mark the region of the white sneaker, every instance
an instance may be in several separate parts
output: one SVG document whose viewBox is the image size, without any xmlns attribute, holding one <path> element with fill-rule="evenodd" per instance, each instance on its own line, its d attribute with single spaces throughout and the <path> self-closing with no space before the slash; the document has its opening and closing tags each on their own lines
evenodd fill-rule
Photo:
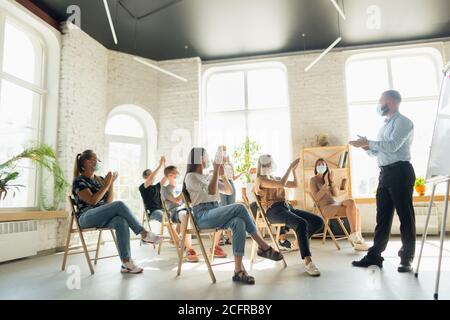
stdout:
<svg viewBox="0 0 450 320">
<path fill-rule="evenodd" d="M 358 234 L 355 232 L 356 233 L 351 233 L 348 238 L 348 239 L 354 246 L 357 243 L 361 242 L 360 241 Z"/>
<path fill-rule="evenodd" d="M 305 270 L 310 276 L 317 277 L 321 274 L 318 268 L 317 268 L 313 262 L 308 263 L 310 264 L 305 265 Z"/>
<path fill-rule="evenodd" d="M 359 251 L 368 251 L 369 247 L 368 246 L 365 242 L 360 240 L 360 242 L 354 243 L 354 250 Z"/>
<path fill-rule="evenodd" d="M 369 249 L 367 245 L 362 237 L 360 237 L 358 233 L 353 233 L 349 235 L 349 240 L 353 245 L 354 249 L 357 251 L 368 251 L 368 249 Z"/>
<path fill-rule="evenodd" d="M 132 259 L 131 259 L 127 262 L 122 264 L 121 269 L 121 273 L 128 273 L 135 274 L 142 273 L 144 269 L 136 265 Z"/>
<path fill-rule="evenodd" d="M 157 235 L 152 232 L 149 231 L 146 236 L 146 237 L 141 239 L 141 240 L 143 243 L 158 244 L 162 242 L 163 241 L 163 237 L 161 235 Z"/>
</svg>

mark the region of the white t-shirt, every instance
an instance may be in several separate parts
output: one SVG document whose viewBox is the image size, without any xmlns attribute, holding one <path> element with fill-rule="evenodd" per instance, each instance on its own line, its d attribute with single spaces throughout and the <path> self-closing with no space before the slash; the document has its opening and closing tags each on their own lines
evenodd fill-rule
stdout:
<svg viewBox="0 0 450 320">
<path fill-rule="evenodd" d="M 224 187 L 222 182 L 218 182 L 218 192 L 214 195 L 210 195 L 208 189 L 209 184 L 212 177 L 211 175 L 207 175 L 191 172 L 186 175 L 185 180 L 186 188 L 189 193 L 191 200 L 191 205 L 195 206 L 202 203 L 220 201 L 219 192 L 224 191 Z"/>
</svg>

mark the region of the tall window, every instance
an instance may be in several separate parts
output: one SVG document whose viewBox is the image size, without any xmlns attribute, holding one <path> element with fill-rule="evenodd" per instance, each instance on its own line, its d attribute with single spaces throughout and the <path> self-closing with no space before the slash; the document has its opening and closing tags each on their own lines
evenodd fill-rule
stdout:
<svg viewBox="0 0 450 320">
<path fill-rule="evenodd" d="M 44 50 L 39 36 L 26 26 L 0 13 L 0 164 L 14 155 L 21 152 L 26 145 L 40 140 L 42 127 L 41 122 L 44 89 Z M 20 172 L 19 179 L 14 183 L 25 186 L 13 197 L 11 192 L 5 200 L 0 202 L 0 207 L 37 207 L 37 177 L 36 168 L 29 161 L 21 161 L 16 168 Z"/>
<path fill-rule="evenodd" d="M 281 63 L 263 63 L 222 68 L 210 69 L 205 78 L 205 84 L 204 109 L 202 122 L 203 126 L 203 142 L 210 152 L 215 152 L 218 145 L 227 145 L 229 153 L 245 142 L 246 137 L 261 145 L 261 153 L 268 153 L 273 155 L 277 163 L 277 168 L 279 172 L 286 169 L 291 159 L 291 143 L 287 75 L 285 68 Z"/>
<path fill-rule="evenodd" d="M 425 176 L 436 113 L 438 105 L 441 76 L 442 58 L 436 50 L 429 48 L 411 49 L 367 55 L 357 55 L 350 58 L 346 64 L 347 98 L 348 96 L 350 132 L 351 138 L 356 138 L 358 134 L 376 140 L 378 132 L 383 123 L 383 118 L 376 115 L 376 106 L 382 92 L 389 89 L 395 89 L 401 93 L 403 100 L 400 107 L 400 112 L 412 120 L 415 128 L 412 149 L 412 162 L 418 177 Z M 364 151 L 352 149 L 352 189 L 355 197 L 373 197 L 376 191 L 378 180 L 378 169 L 375 158 L 368 158 Z"/>
<path fill-rule="evenodd" d="M 106 169 L 119 172 L 119 176 L 114 185 L 114 189 L 115 199 L 125 201 L 135 215 L 139 215 L 142 200 L 138 188 L 142 181 L 142 171 L 146 168 L 147 162 L 147 137 L 143 126 L 139 120 L 131 115 L 123 113 L 112 115 L 107 123 L 105 130 L 107 147 Z"/>
</svg>

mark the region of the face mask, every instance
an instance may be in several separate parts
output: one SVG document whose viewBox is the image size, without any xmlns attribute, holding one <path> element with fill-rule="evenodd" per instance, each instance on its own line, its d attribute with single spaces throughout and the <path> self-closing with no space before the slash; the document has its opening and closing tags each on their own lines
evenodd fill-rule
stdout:
<svg viewBox="0 0 450 320">
<path fill-rule="evenodd" d="M 326 172 L 327 168 L 327 166 L 325 165 L 318 165 L 316 169 L 318 173 L 323 174 Z"/>
<path fill-rule="evenodd" d="M 256 174 L 250 174 L 250 179 L 251 181 L 255 181 L 257 177 Z"/>
<path fill-rule="evenodd" d="M 388 110 L 389 110 L 387 105 L 378 104 L 377 107 L 377 113 L 381 116 L 383 116 L 387 114 Z"/>
<path fill-rule="evenodd" d="M 102 167 L 101 163 L 98 161 L 97 161 L 94 169 L 96 173 L 97 172 L 100 171 Z"/>
</svg>

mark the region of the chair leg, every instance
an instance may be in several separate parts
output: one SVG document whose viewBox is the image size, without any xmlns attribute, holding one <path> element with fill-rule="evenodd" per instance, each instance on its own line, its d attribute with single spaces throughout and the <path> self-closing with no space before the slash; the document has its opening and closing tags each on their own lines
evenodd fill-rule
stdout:
<svg viewBox="0 0 450 320">
<path fill-rule="evenodd" d="M 339 245 L 337 240 L 336 239 L 334 234 L 331 229 L 327 224 L 326 226 L 331 237 L 333 242 L 334 242 L 338 250 L 340 250 L 341 249 Z"/>
<path fill-rule="evenodd" d="M 64 252 L 62 267 L 62 271 L 66 270 L 65 269 L 66 264 L 68 255 L 72 231 L 74 219 L 74 217 L 72 213 L 71 217 L 67 235 L 66 244 Z"/>
<path fill-rule="evenodd" d="M 324 223 L 324 227 L 322 240 L 322 244 L 325 244 L 326 239 L 328 231 L 328 227 L 327 227 L 329 223 L 329 219 L 323 219 L 325 220 Z"/>
<path fill-rule="evenodd" d="M 211 263 L 203 243 L 203 241 L 201 238 L 200 234 L 196 228 L 194 227 L 196 233 L 200 246 L 201 250 L 205 260 L 206 266 L 207 264 L 208 271 L 210 275 L 211 279 L 213 283 L 216 283 L 216 279 L 212 269 Z"/>
<path fill-rule="evenodd" d="M 164 227 L 166 224 L 165 213 L 163 213 L 161 224 L 160 231 L 161 236 L 165 235 L 164 234 Z M 161 241 L 158 246 L 158 252 L 157 250 L 158 255 L 160 255 L 161 249 L 163 242 L 164 241 Z"/>
<path fill-rule="evenodd" d="M 83 232 L 79 229 L 78 228 L 80 238 L 82 245 L 85 256 L 90 270 L 92 276 L 94 273 L 94 269 L 91 262 L 89 253 L 87 249 L 87 248 L 83 234 Z"/>
<path fill-rule="evenodd" d="M 210 238 L 212 239 L 211 244 L 211 257 L 209 258 L 211 263 L 214 263 L 214 250 L 219 244 L 219 238 L 217 237 L 217 233 L 220 233 L 221 236 L 223 231 L 221 230 L 222 231 L 217 231 L 213 233 L 210 234 Z"/>
<path fill-rule="evenodd" d="M 95 257 L 94 261 L 94 265 L 98 264 L 97 263 L 97 259 L 98 260 L 100 244 L 102 239 L 102 230 L 99 230 L 99 234 L 97 243 Z"/>
<path fill-rule="evenodd" d="M 175 241 L 175 236 L 176 230 L 175 232 L 173 224 L 169 221 L 168 226 L 169 235 L 170 235 L 173 244 L 174 244 L 177 254 L 178 258 L 180 256 L 179 245 L 180 244 Z M 182 241 L 181 238 L 180 241 Z M 184 240 L 183 241 L 184 243 Z"/>
<path fill-rule="evenodd" d="M 179 239 L 179 250 L 178 263 L 177 276 L 180 276 L 181 272 L 181 269 L 184 257 L 183 258 L 183 254 L 185 250 L 185 242 L 184 240 L 186 236 L 189 222 L 190 216 L 188 216 L 188 221 L 184 227 L 182 229 L 181 236 Z"/>
</svg>

